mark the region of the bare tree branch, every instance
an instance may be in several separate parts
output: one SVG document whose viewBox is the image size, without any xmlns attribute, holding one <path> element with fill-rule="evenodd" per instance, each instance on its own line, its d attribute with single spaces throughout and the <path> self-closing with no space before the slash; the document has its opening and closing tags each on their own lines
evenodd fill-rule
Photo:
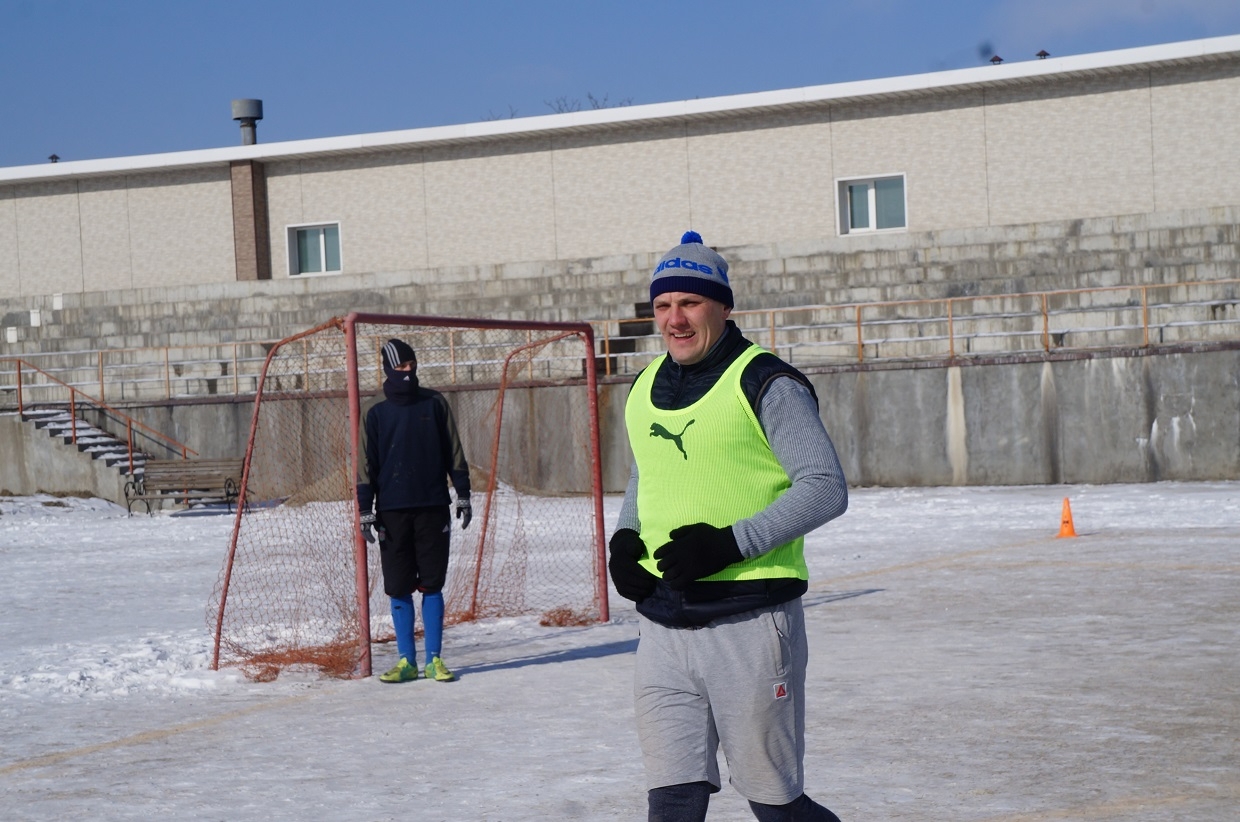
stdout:
<svg viewBox="0 0 1240 822">
<path fill-rule="evenodd" d="M 561 96 L 552 101 L 543 101 L 554 113 L 568 113 L 582 110 L 582 103 L 580 99 Z M 614 103 L 610 102 L 608 94 L 604 94 L 600 99 L 588 91 L 586 96 L 590 109 L 596 110 L 610 108 L 627 106 L 632 104 L 632 97 L 626 98 Z"/>
<path fill-rule="evenodd" d="M 482 119 L 485 121 L 493 121 L 503 119 L 512 119 L 516 118 L 518 111 L 515 107 L 510 104 L 508 105 L 509 111 L 507 115 L 496 115 L 488 109 L 488 114 Z"/>
</svg>

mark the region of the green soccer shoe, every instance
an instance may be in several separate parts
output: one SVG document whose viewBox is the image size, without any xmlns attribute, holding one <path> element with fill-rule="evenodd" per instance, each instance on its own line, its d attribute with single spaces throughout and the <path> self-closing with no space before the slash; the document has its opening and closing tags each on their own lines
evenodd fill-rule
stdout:
<svg viewBox="0 0 1240 822">
<path fill-rule="evenodd" d="M 396 666 L 379 676 L 379 681 L 387 683 L 398 683 L 416 680 L 418 676 L 418 670 L 416 666 L 409 663 L 409 661 L 402 656 Z"/>
<path fill-rule="evenodd" d="M 446 666 L 440 657 L 434 656 L 427 664 L 424 674 L 427 679 L 433 679 L 440 682 L 447 682 L 455 680 L 455 676 Z"/>
</svg>

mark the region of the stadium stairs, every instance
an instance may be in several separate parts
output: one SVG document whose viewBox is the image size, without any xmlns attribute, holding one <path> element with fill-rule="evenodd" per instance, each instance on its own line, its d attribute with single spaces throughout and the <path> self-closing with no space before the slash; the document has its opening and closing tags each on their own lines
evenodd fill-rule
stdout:
<svg viewBox="0 0 1240 822">
<path fill-rule="evenodd" d="M 25 409 L 21 415 L 22 420 L 33 424 L 35 428 L 44 430 L 53 438 L 66 445 L 74 445 L 76 428 L 76 449 L 92 460 L 102 460 L 104 464 L 117 470 L 122 477 L 128 478 L 141 476 L 148 454 L 134 450 L 132 470 L 130 464 L 129 450 L 127 444 L 103 430 L 82 419 L 71 417 L 69 410 L 63 407 L 35 408 Z"/>
</svg>

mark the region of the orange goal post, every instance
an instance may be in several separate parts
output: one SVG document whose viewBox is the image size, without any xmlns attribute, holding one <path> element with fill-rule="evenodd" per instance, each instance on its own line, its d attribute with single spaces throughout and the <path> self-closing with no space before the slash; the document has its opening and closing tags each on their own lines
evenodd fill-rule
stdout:
<svg viewBox="0 0 1240 822">
<path fill-rule="evenodd" d="M 370 676 L 372 643 L 393 639 L 388 599 L 383 592 L 377 548 L 362 540 L 355 491 L 362 406 L 382 393 L 381 346 L 393 336 L 407 341 L 417 353 L 419 384 L 442 392 L 453 410 L 471 473 L 473 521 L 466 531 L 454 526 L 445 595 L 446 625 L 490 617 L 536 616 L 543 625 L 577 625 L 609 619 L 594 339 L 589 324 L 351 313 L 272 344 L 257 382 L 237 509 L 226 556 L 206 614 L 214 639 L 212 667 L 237 666 L 253 679 L 270 680 L 287 668 L 317 668 L 335 676 Z"/>
</svg>

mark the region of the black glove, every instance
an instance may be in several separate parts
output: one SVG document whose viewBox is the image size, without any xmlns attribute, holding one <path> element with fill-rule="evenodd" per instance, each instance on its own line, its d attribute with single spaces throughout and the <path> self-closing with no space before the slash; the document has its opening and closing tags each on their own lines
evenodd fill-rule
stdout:
<svg viewBox="0 0 1240 822">
<path fill-rule="evenodd" d="M 462 530 L 467 529 L 472 519 L 472 508 L 470 500 L 468 498 L 457 500 L 455 511 L 456 518 L 462 520 Z"/>
<path fill-rule="evenodd" d="M 714 574 L 735 563 L 741 562 L 744 558 L 739 549 L 731 526 L 721 529 L 703 522 L 676 528 L 669 533 L 671 540 L 656 550 L 653 556 L 664 579 L 673 590 L 683 590 L 692 582 Z"/>
<path fill-rule="evenodd" d="M 611 577 L 617 591 L 621 596 L 635 602 L 640 602 L 652 594 L 657 583 L 657 577 L 638 562 L 646 550 L 645 545 L 637 531 L 625 527 L 616 531 L 610 541 L 610 557 L 608 565 Z"/>
<path fill-rule="evenodd" d="M 361 522 L 360 529 L 362 537 L 366 543 L 373 543 L 377 541 L 374 531 L 374 526 L 376 519 L 375 514 L 371 512 L 361 514 Z"/>
</svg>

